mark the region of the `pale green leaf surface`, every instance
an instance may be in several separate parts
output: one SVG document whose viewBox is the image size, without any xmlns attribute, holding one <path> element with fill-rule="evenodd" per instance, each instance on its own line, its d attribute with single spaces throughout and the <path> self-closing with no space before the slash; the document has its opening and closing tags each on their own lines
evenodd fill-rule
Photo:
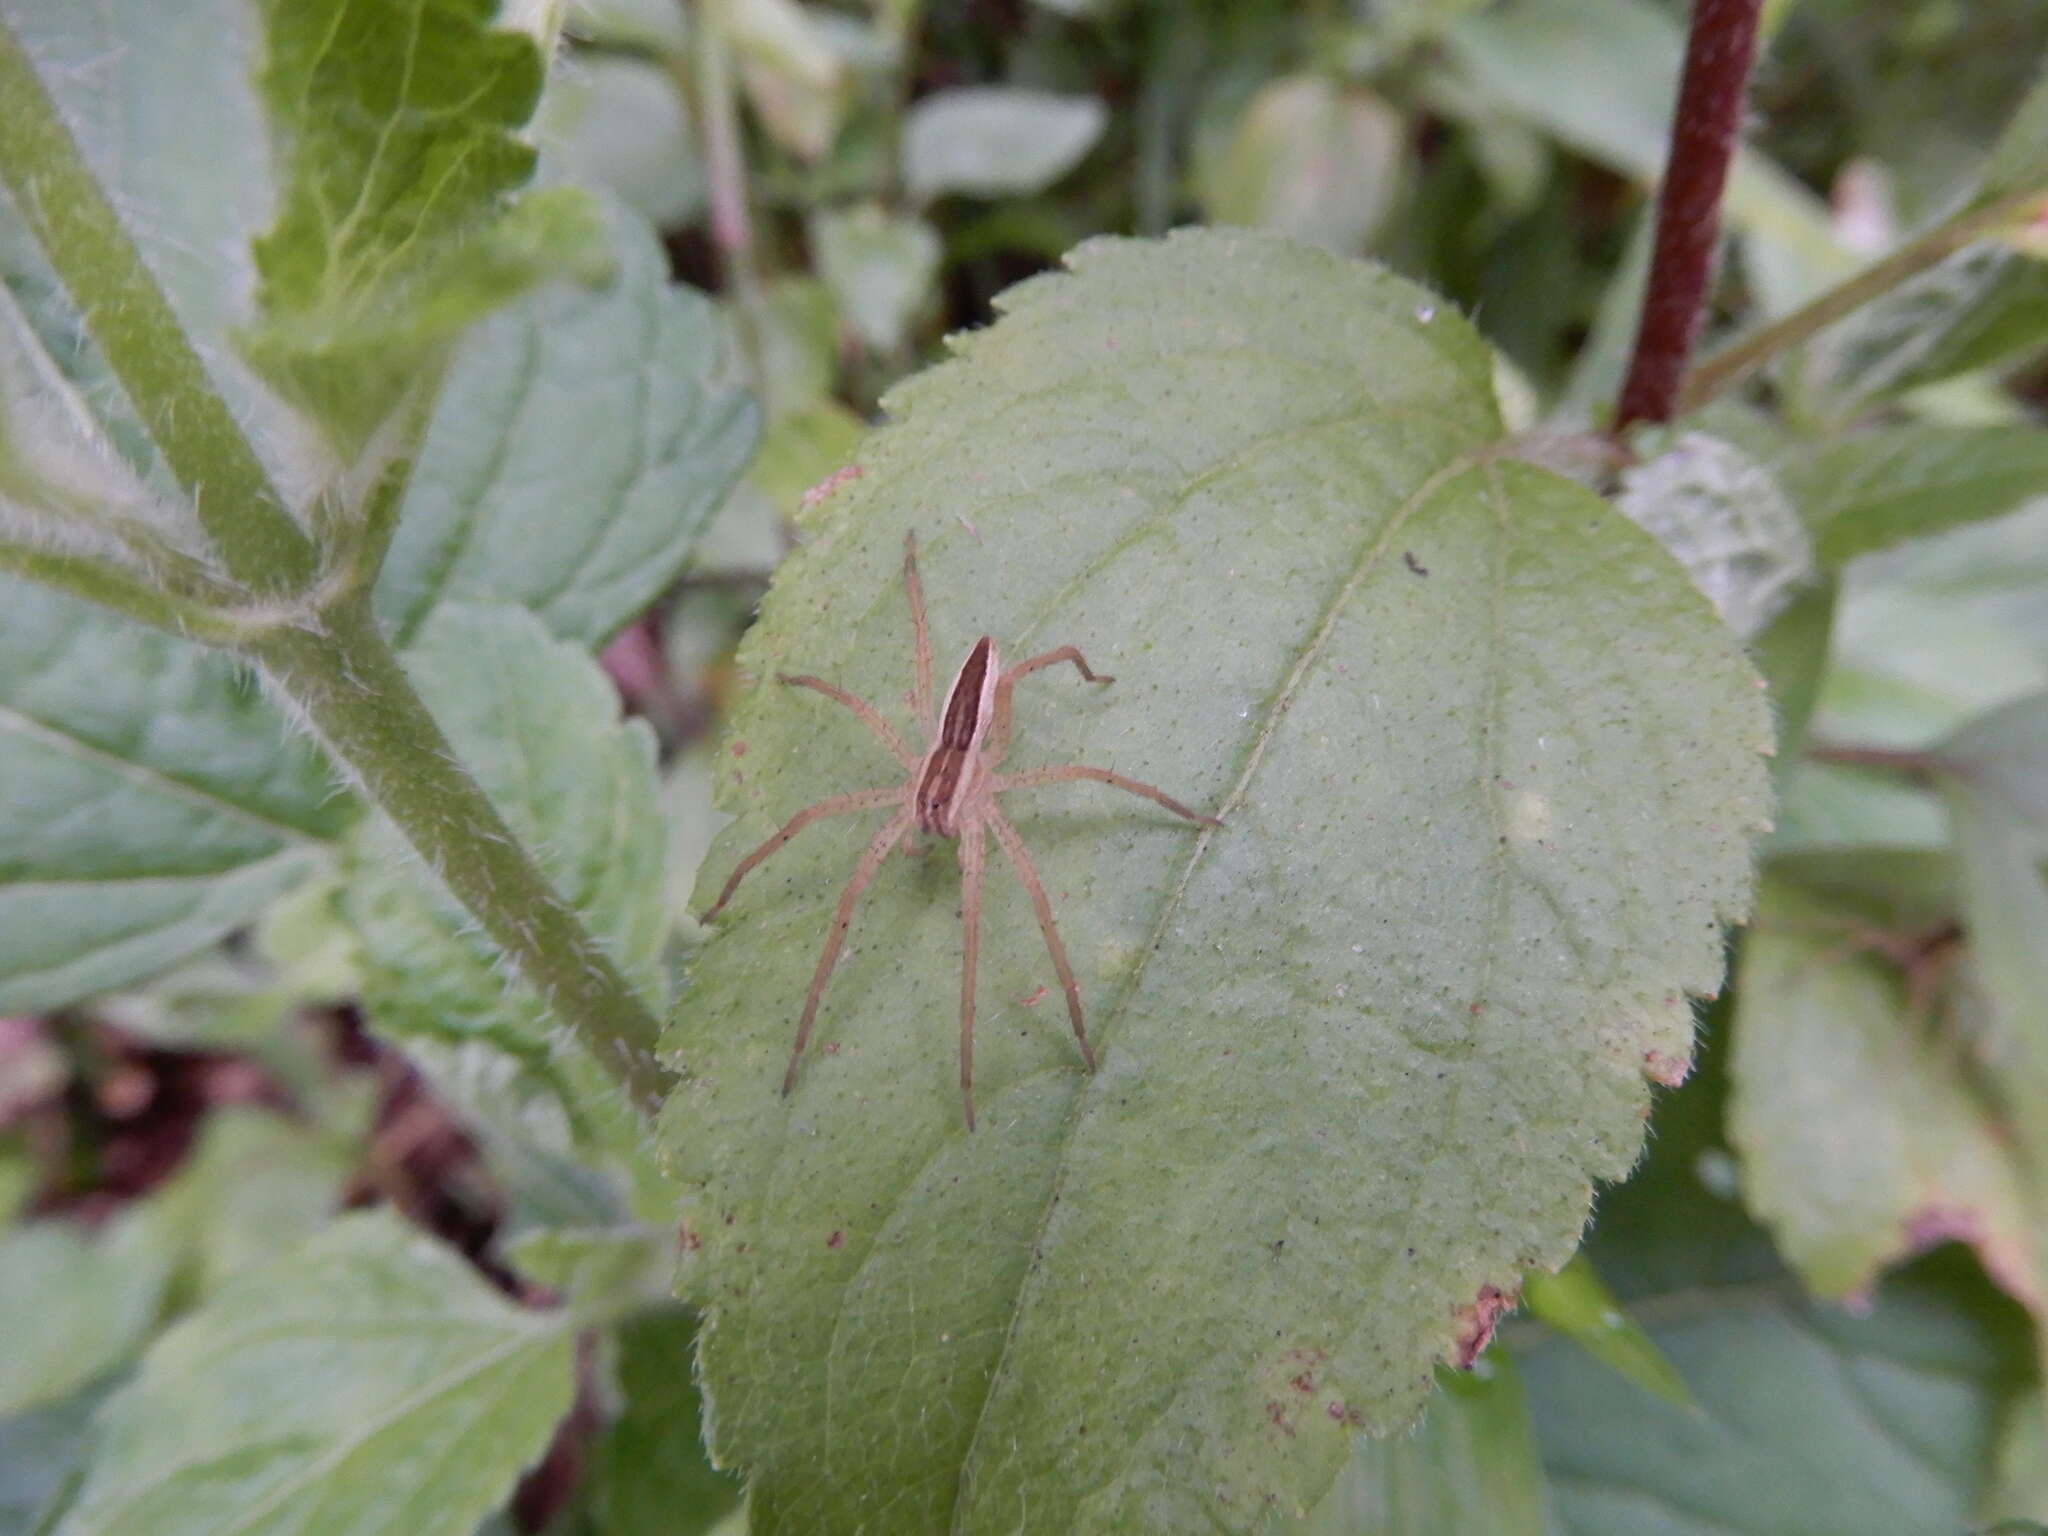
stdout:
<svg viewBox="0 0 2048 1536">
<path fill-rule="evenodd" d="M 352 814 L 311 743 L 291 738 L 285 720 L 228 658 L 13 578 L 0 578 L 0 880 L 0 1008 L 31 1010 L 63 1006 L 162 969 L 252 919 L 265 905 L 311 875 Z"/>
<path fill-rule="evenodd" d="M 942 248 L 937 233 L 924 220 L 893 215 L 874 203 L 819 213 L 811 221 L 811 238 L 818 269 L 835 297 L 848 327 L 868 346 L 884 350 L 902 347 L 921 309 L 931 300 Z"/>
<path fill-rule="evenodd" d="M 2028 696 L 1973 720 L 1951 734 L 1935 751 L 1945 766 L 1968 781 L 1978 792 L 1995 795 L 2034 828 L 2038 847 L 2048 838 L 2048 692 Z"/>
<path fill-rule="evenodd" d="M 1816 535 L 1816 555 L 1829 567 L 1895 544 L 2011 512 L 2032 499 L 2048 497 L 2048 430 L 2030 425 L 1962 427 L 1910 423 L 1842 439 L 1780 466 L 1780 476 Z"/>
<path fill-rule="evenodd" d="M 615 1375 L 624 1406 L 593 1448 L 583 1485 L 595 1530 L 603 1536 L 698 1536 L 738 1510 L 742 1490 L 737 1479 L 710 1466 L 700 1439 L 702 1403 L 691 1366 L 698 1324 L 695 1315 L 675 1306 L 629 1320 L 615 1332 Z"/>
<path fill-rule="evenodd" d="M 2020 103 L 1988 155 L 1976 197 L 1979 203 L 2034 189 L 2048 189 L 2048 70 L 2044 70 Z"/>
<path fill-rule="evenodd" d="M 1858 946 L 1859 919 L 1781 882 L 1766 884 L 1738 974 L 1727 1129 L 1742 1159 L 1744 1196 L 1812 1292 L 1833 1299 L 1867 1296 L 1882 1270 L 1939 1241 L 1959 1237 L 1975 1245 L 1989 1272 L 2014 1296 L 2038 1305 L 2041 1297 L 2028 1194 L 2005 1133 L 1966 1081 L 1960 1044 L 1928 1019 L 1913 1017 L 1898 976 Z"/>
<path fill-rule="evenodd" d="M 588 654 L 548 634 L 534 615 L 518 608 L 477 609 L 451 604 L 439 608 L 408 651 L 408 671 L 458 754 L 549 878 L 650 1004 L 658 1009 L 665 1000 L 663 858 L 652 736 L 644 722 L 619 720 L 617 694 Z M 377 1027 L 419 1041 L 430 1076 L 467 1109 L 496 1106 L 479 1127 L 489 1141 L 539 1142 L 533 1154 L 547 1163 L 588 1141 L 638 1166 L 634 1117 L 584 1051 L 548 1018 L 536 993 L 511 979 L 490 939 L 420 863 L 396 828 L 381 816 L 364 821 L 347 846 L 343 907 L 362 940 L 366 1004 Z"/>
<path fill-rule="evenodd" d="M 155 1342 L 136 1376 L 106 1403 L 95 1424 L 99 1442 L 87 1478 L 57 1531 L 67 1536 L 338 1536 L 469 1536 L 480 1519 L 508 1495 L 519 1472 L 539 1455 L 572 1396 L 573 1314 L 519 1308 L 495 1291 L 457 1255 L 386 1213 L 344 1218 L 301 1247 L 240 1278 Z"/>
<path fill-rule="evenodd" d="M 1794 361 L 1791 375 L 1799 392 L 1843 420 L 1870 400 L 1949 379 L 1979 368 L 2011 366 L 2048 346 L 2048 263 L 1994 241 L 1969 246 L 1885 293 L 1826 330 Z"/>
<path fill-rule="evenodd" d="M 1406 1435 L 1382 1439 L 1359 1438 L 1331 1491 L 1305 1521 L 1274 1520 L 1270 1529 L 1326 1536 L 1547 1536 L 1544 1471 L 1537 1459 L 1523 1389 L 1511 1356 L 1498 1348 L 1483 1356 L 1469 1375 L 1443 1370 L 1422 1422 Z"/>
<path fill-rule="evenodd" d="M 1406 151 L 1406 127 L 1400 114 L 1373 92 L 1339 83 L 1318 72 L 1277 78 L 1249 99 L 1226 143 L 1198 162 L 1196 183 L 1205 215 L 1212 221 L 1267 228 L 1335 250 L 1355 253 L 1364 249 L 1394 207 Z"/>
<path fill-rule="evenodd" d="M 281 187 L 276 224 L 256 242 L 258 324 L 244 336 L 245 349 L 265 374 L 353 446 L 373 429 L 440 346 L 498 304 L 554 272 L 600 270 L 603 241 L 589 203 L 571 188 L 551 188 L 511 202 L 534 168 L 535 149 L 519 135 L 540 97 L 544 59 L 532 35 L 493 28 L 494 0 L 262 0 L 267 45 L 260 86 L 276 145 Z"/>
<path fill-rule="evenodd" d="M 907 192 L 920 203 L 948 193 L 987 197 L 1031 195 L 1052 185 L 1076 166 L 1102 134 L 1110 115 L 1102 102 L 1091 96 L 1067 96 L 1019 87 L 977 86 L 945 89 L 919 98 L 904 117 L 900 162 Z"/>
<path fill-rule="evenodd" d="M 1607 1288 L 1591 1261 L 1582 1252 L 1555 1275 L 1538 1271 L 1526 1277 L 1522 1291 L 1522 1308 L 1533 1318 L 1558 1331 L 1627 1380 L 1677 1406 L 1689 1406 L 1691 1399 L 1683 1380 Z"/>
<path fill-rule="evenodd" d="M 2038 835 L 2017 809 L 1994 792 L 1987 793 L 1965 781 L 1951 780 L 1944 786 L 1961 874 L 1959 883 L 1972 972 L 1989 1006 L 2000 1093 L 2017 1109 L 2017 1130 L 2038 1157 L 2048 1132 L 2048 1019 L 2048 943 L 2048 880 L 2044 880 Z"/>
<path fill-rule="evenodd" d="M 317 1232 L 339 1212 L 348 1180 L 363 1164 L 367 1115 L 353 1126 L 331 1128 L 288 1119 L 268 1109 L 226 1105 L 207 1114 L 197 1145 L 166 1186 L 150 1198 L 150 1209 L 180 1247 L 181 1296 L 206 1296 L 243 1270 L 257 1266 Z"/>
<path fill-rule="evenodd" d="M 254 8 L 238 0 L 8 0 L 8 21 L 35 56 L 43 85 L 53 94 L 81 151 L 123 215 L 147 266 L 239 407 L 249 406 L 247 393 L 233 388 L 238 367 L 222 346 L 231 324 L 240 319 L 254 272 L 246 244 L 270 215 L 274 196 L 260 112 L 251 82 L 261 44 Z"/>
<path fill-rule="evenodd" d="M 132 1212 L 98 1235 L 67 1221 L 46 1218 L 0 1230 L 0 1317 L 4 1317 L 5 1348 L 0 1350 L 0 1419 L 61 1401 L 128 1360 L 156 1319 L 173 1266 L 174 1253 L 160 1222 Z"/>
<path fill-rule="evenodd" d="M 437 602 L 516 603 L 532 609 L 556 635 L 594 646 L 647 605 L 672 578 L 748 460 L 757 432 L 757 411 L 738 380 L 724 321 L 704 296 L 666 281 L 665 257 L 641 219 L 619 210 L 610 219 L 619 262 L 614 280 L 600 290 L 557 288 L 533 295 L 484 322 L 464 340 L 441 390 L 377 591 L 378 613 L 402 644 L 412 637 Z"/>
<path fill-rule="evenodd" d="M 706 185 L 687 112 L 672 74 L 650 59 L 591 52 L 570 53 L 551 75 L 534 123 L 547 171 L 573 181 L 603 186 L 659 228 L 690 223 L 702 210 Z"/>
<path fill-rule="evenodd" d="M 28 1413 L 0 1419 L 0 1530 L 15 1536 L 32 1536 L 51 1515 L 50 1504 L 61 1499 L 64 1486 L 72 1479 L 88 1449 L 91 1416 L 106 1389 L 94 1388 Z"/>
<path fill-rule="evenodd" d="M 1603 1198 L 1587 1254 L 1689 1386 L 1697 1408 L 1674 1408 L 1624 1382 L 1563 1339 L 1518 1352 L 1560 1536 L 1955 1536 L 1980 1506 L 1994 1446 L 2032 1372 L 2026 1314 L 1991 1287 L 1969 1257 L 1953 1247 L 1921 1260 L 1877 1288 L 1872 1309 L 1860 1315 L 1807 1299 L 1738 1202 L 1720 1126 L 1726 1005 L 1710 1010 L 1698 1072 L 1677 1093 L 1660 1101 L 1644 1167 Z"/>
<path fill-rule="evenodd" d="M 559 1294 L 586 1322 L 605 1323 L 667 1301 L 667 1279 L 672 1267 L 673 1231 L 622 1224 L 609 1227 L 535 1227 L 502 1246 L 506 1262 L 524 1280 L 533 1281 Z"/>
<path fill-rule="evenodd" d="M 962 1131 L 952 1039 L 960 944 L 951 850 L 886 865 L 865 899 L 792 1100 L 775 1094 L 832 900 L 871 828 L 843 820 L 807 833 L 744 887 L 699 959 L 666 1046 L 690 1079 L 672 1100 L 667 1146 L 686 1193 L 686 1288 L 711 1315 L 702 1362 L 721 1454 L 748 1468 L 761 1530 L 825 1530 L 887 1515 L 905 1529 L 1115 1528 L 1240 1528 L 1322 1496 L 1358 1424 L 1390 1430 L 1418 1408 L 1463 1303 L 1571 1252 L 1594 1180 L 1624 1173 L 1637 1151 L 1648 1069 L 1667 1076 L 1690 1050 L 1690 992 L 1717 984 L 1720 922 L 1743 907 L 1748 836 L 1764 821 L 1763 699 L 1725 630 L 1651 540 L 1569 482 L 1490 456 L 1498 431 L 1485 344 L 1441 302 L 1373 268 L 1247 232 L 1201 232 L 1154 245 L 1103 241 L 1008 296 L 1008 316 L 891 400 L 898 418 L 812 516 L 811 542 L 784 566 L 740 658 L 754 676 L 813 670 L 902 717 L 908 670 L 901 539 L 918 530 L 941 667 L 985 629 L 1017 655 L 1071 641 L 1120 681 L 1096 692 L 1052 672 L 1019 694 L 1017 763 L 1101 762 L 1228 818 L 1206 833 L 1093 786 L 1015 796 L 1010 807 L 1046 878 L 1104 1056 L 1093 1080 L 1076 1061 L 1039 936 L 1014 882 L 992 865 L 981 951 L 977 1134 Z M 812 699 L 759 687 L 737 711 L 720 796 L 740 818 L 713 849 L 700 903 L 737 856 L 806 801 L 901 775 L 854 724 Z M 1269 1416 L 1311 1382 L 1293 1436 Z"/>
<path fill-rule="evenodd" d="M 1524 1378 L 1560 1533 L 1566 1536 L 1784 1536 L 1950 1536 L 1969 1527 L 2006 1407 L 2025 1379 L 2026 1334 L 1977 1280 L 1939 1287 L 1917 1280 L 1883 1287 L 1866 1316 L 1802 1300 L 1790 1287 L 1706 1290 L 1638 1304 L 1653 1339 L 1691 1385 L 1701 1407 L 1696 1412 L 1671 1407 L 1627 1385 L 1562 1340 L 1538 1347 L 1524 1359 Z"/>
</svg>

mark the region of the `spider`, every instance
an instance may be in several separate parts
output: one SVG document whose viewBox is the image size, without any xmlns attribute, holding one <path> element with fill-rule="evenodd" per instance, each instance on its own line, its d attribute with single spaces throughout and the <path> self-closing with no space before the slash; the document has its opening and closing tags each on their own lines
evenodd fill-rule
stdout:
<svg viewBox="0 0 2048 1536">
<path fill-rule="evenodd" d="M 739 862 L 702 920 L 711 923 L 728 903 L 744 877 L 810 824 L 824 818 L 888 807 L 897 808 L 864 850 L 843 890 L 807 994 L 781 1092 L 791 1093 L 828 978 L 840 954 L 857 900 L 886 858 L 913 828 L 957 841 L 962 880 L 963 950 L 960 1009 L 960 1084 L 966 1129 L 975 1130 L 972 1076 L 975 987 L 985 830 L 993 833 L 1028 895 L 1065 997 L 1074 1035 L 1087 1070 L 1096 1070 L 1078 989 L 1044 886 L 1019 834 L 996 805 L 999 792 L 1077 780 L 1097 781 L 1147 798 L 1188 821 L 1219 828 L 1221 821 L 1187 808 L 1158 789 L 1103 768 L 1076 764 L 996 773 L 1009 745 L 1012 691 L 1017 681 L 1035 671 L 1070 661 L 1088 683 L 1109 684 L 1113 678 L 1093 672 L 1077 647 L 1064 645 L 1003 669 L 994 640 L 985 634 L 974 643 L 948 689 L 941 710 L 933 711 L 931 654 L 913 533 L 906 537 L 903 576 L 912 625 L 915 711 L 931 740 L 922 756 L 914 755 L 869 703 L 815 676 L 778 674 L 778 683 L 815 691 L 850 710 L 910 774 L 904 783 L 834 796 L 806 807 Z"/>
</svg>

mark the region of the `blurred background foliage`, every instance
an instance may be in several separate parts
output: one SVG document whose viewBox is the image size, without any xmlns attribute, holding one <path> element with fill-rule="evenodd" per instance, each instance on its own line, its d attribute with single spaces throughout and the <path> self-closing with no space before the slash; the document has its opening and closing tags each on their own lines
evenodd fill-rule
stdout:
<svg viewBox="0 0 2048 1536">
<path fill-rule="evenodd" d="M 1503 1344 L 1445 1387 L 1417 1435 L 1366 1447 L 1311 1525 L 1325 1531 L 1937 1533 L 2048 1517 L 2048 1448 L 2037 1369 L 2043 1200 L 2017 1150 L 2048 1145 L 2048 1100 L 2016 1065 L 2015 1042 L 2048 1034 L 2048 453 L 2048 268 L 2038 230 L 1974 247 L 1835 328 L 1723 403 L 1660 442 L 1683 493 L 1748 517 L 1740 536 L 1783 588 L 1752 618 L 1786 737 L 1762 913 L 1703 1029 L 1703 1068 L 1662 1102 L 1640 1176 L 1603 1199 L 1585 1261 L 1531 1289 Z M 1675 0 L 872 0 L 575 0 L 535 126 L 546 176 L 607 187 L 659 230 L 673 275 L 716 296 L 765 417 L 758 453 L 672 588 L 604 651 L 619 693 L 658 735 L 676 926 L 711 828 L 709 756 L 730 686 L 729 655 L 814 486 L 847 461 L 893 382 L 939 356 L 947 332 L 988 323 L 996 295 L 1095 233 L 1155 234 L 1189 221 L 1258 225 L 1393 265 L 1469 312 L 1502 353 L 1501 394 L 1518 426 L 1571 430 L 1602 422 L 1626 364 L 1687 8 Z M 89 1408 L 158 1330 L 245 1266 L 353 1205 L 393 1203 L 520 1294 L 511 1240 L 561 1211 L 610 1211 L 593 1172 L 532 1131 L 533 1096 L 448 1046 L 396 1048 L 363 1028 L 360 962 L 318 884 L 175 974 L 52 1015 L 0 1020 L 0 1214 L 0 1313 L 35 1307 L 47 1337 L 0 1360 L 0 1531 L 27 1530 L 75 1458 Z M 1782 315 L 1968 199 L 1990 147 L 2040 73 L 2048 22 L 2039 0 L 1774 0 L 1705 344 Z M 616 1333 L 551 1451 L 492 1529 L 635 1533 L 731 1524 L 737 1494 L 700 1464 L 680 1313 L 653 1311 Z M 1891 472 L 1853 445 L 1901 443 Z"/>
</svg>

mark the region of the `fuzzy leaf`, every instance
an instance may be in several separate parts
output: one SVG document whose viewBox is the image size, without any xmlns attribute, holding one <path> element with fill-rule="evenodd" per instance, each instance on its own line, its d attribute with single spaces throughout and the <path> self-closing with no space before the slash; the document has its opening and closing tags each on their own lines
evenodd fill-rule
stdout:
<svg viewBox="0 0 2048 1536">
<path fill-rule="evenodd" d="M 1029 195 L 1044 190 L 1069 172 L 1099 139 L 1108 121 L 1108 111 L 1098 99 L 1010 87 L 964 87 L 940 91 L 920 99 L 908 112 L 903 129 L 902 160 L 907 192 L 920 203 L 948 193 L 985 197 Z"/>
<path fill-rule="evenodd" d="M 2015 1298 L 2041 1306 L 2028 1191 L 2003 1131 L 1967 1083 L 1957 1040 L 1933 1033 L 1928 1019 L 1913 1016 L 1899 981 L 1873 956 L 1856 949 L 1857 925 L 1839 910 L 1781 883 L 1767 884 L 1755 930 L 1745 942 L 1737 992 L 1728 1134 L 1743 1158 L 1745 1201 L 1772 1229 L 1785 1255 L 1814 1293 L 1831 1298 L 1866 1296 L 1883 1269 L 1943 1240 L 1971 1241 L 1990 1272 Z"/>
<path fill-rule="evenodd" d="M 282 188 L 277 223 L 256 242 L 259 324 L 244 340 L 252 361 L 352 447 L 372 430 L 439 347 L 495 306 L 555 271 L 601 271 L 603 240 L 587 198 L 570 188 L 551 188 L 511 202 L 534 168 L 534 148 L 517 135 L 537 104 L 543 77 L 543 56 L 532 35 L 493 28 L 494 0 L 262 0 L 268 47 L 260 86 L 277 143 Z"/>
<path fill-rule="evenodd" d="M 288 740 L 286 722 L 231 660 L 72 599 L 13 579 L 0 578 L 0 821 L 0 1008 L 27 1011 L 63 1006 L 161 970 L 254 918 L 271 900 L 308 878 L 353 812 L 334 794 L 324 761 L 308 742 Z"/>
<path fill-rule="evenodd" d="M 377 591 L 378 613 L 401 642 L 409 640 L 437 602 L 523 603 L 558 636 L 594 646 L 647 605 L 669 582 L 744 466 L 755 441 L 758 412 L 739 384 L 723 320 L 704 296 L 666 281 L 665 257 L 643 222 L 619 210 L 611 220 L 620 265 L 613 281 L 597 291 L 560 288 L 534 295 L 486 321 L 463 341 L 440 394 Z"/>
<path fill-rule="evenodd" d="M 992 867 L 981 956 L 977 1134 L 962 1130 L 952 1038 L 960 943 L 951 850 L 885 866 L 866 898 L 794 1097 L 775 1093 L 829 909 L 869 826 L 841 820 L 805 834 L 744 888 L 699 959 L 666 1046 L 691 1078 L 673 1099 L 668 1143 L 685 1190 L 685 1286 L 710 1315 L 702 1363 L 721 1455 L 749 1468 L 759 1530 L 834 1529 L 886 1498 L 903 1529 L 1087 1528 L 1234 1529 L 1321 1497 L 1359 1424 L 1387 1431 L 1413 1416 L 1479 1289 L 1569 1256 L 1595 1179 L 1620 1177 L 1636 1155 L 1651 1074 L 1680 1072 L 1692 1037 L 1688 994 L 1718 984 L 1721 921 L 1744 907 L 1748 840 L 1765 816 L 1761 687 L 1708 607 L 1655 542 L 1577 486 L 1498 456 L 1487 348 L 1440 300 L 1375 268 L 1244 231 L 1083 246 L 1074 269 L 1012 291 L 1005 318 L 892 399 L 897 418 L 814 514 L 808 543 L 781 570 L 740 661 L 762 685 L 737 710 L 720 797 L 739 818 L 713 849 L 700 904 L 739 854 L 806 801 L 902 776 L 851 720 L 765 681 L 780 668 L 820 673 L 902 719 L 908 645 L 899 571 L 905 531 L 921 532 L 936 647 L 948 666 L 984 630 L 1017 655 L 1071 641 L 1119 682 L 1088 691 L 1063 672 L 1032 679 L 1019 696 L 1017 764 L 1100 762 L 1229 819 L 1208 833 L 1093 785 L 1011 796 L 1010 809 L 1046 878 L 1103 1054 L 1098 1076 L 1082 1074 L 1031 913 L 1008 875 Z"/>
<path fill-rule="evenodd" d="M 836 299 L 849 327 L 866 345 L 885 350 L 901 347 L 931 293 L 942 249 L 937 233 L 924 220 L 891 215 L 876 204 L 862 204 L 846 210 L 822 212 L 811 220 L 811 237 L 820 271 Z"/>
<path fill-rule="evenodd" d="M 1963 427 L 1917 423 L 1845 438 L 1787 466 L 1780 474 L 1816 535 L 1816 555 L 1829 568 L 1910 539 L 1930 536 L 1964 524 L 2001 516 L 2036 498 L 2048 497 L 2048 430 L 2029 425 Z"/>
<path fill-rule="evenodd" d="M 1701 1405 L 1691 1410 L 1671 1406 L 1627 1385 L 1562 1340 L 1534 1350 L 1523 1365 L 1531 1418 L 1550 1480 L 1558 1529 L 1579 1536 L 1770 1536 L 1796 1530 L 1806 1536 L 1950 1536 L 1970 1528 L 1999 1428 L 2025 1378 L 2026 1332 L 2017 1314 L 1971 1274 L 1954 1285 L 1935 1285 L 1930 1275 L 1886 1286 L 1860 1315 L 1803 1300 L 1790 1285 L 1704 1289 L 1638 1304 L 1657 1346 L 1676 1363 Z"/>
<path fill-rule="evenodd" d="M 240 1277 L 155 1344 L 135 1378 L 111 1398 L 97 1417 L 97 1448 L 84 1484 L 57 1536 L 221 1536 L 272 1536 L 313 1531 L 338 1536 L 404 1531 L 411 1536 L 468 1536 L 542 1450 L 571 1397 L 575 1313 L 521 1309 L 497 1293 L 454 1253 L 386 1213 L 346 1218 L 271 1264 Z"/>
<path fill-rule="evenodd" d="M 0 1419 L 59 1402 L 128 1360 L 156 1319 L 175 1258 L 163 1224 L 144 1213 L 132 1210 L 98 1236 L 62 1220 L 48 1219 L 12 1226 L 0 1233 L 0 1304 L 8 1321 L 6 1350 L 0 1352 Z"/>
</svg>

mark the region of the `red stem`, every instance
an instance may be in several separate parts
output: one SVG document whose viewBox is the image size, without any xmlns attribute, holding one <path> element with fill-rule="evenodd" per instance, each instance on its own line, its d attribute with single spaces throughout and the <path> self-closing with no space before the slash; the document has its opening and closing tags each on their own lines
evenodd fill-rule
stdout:
<svg viewBox="0 0 2048 1536">
<path fill-rule="evenodd" d="M 1754 54 L 1762 0 L 1695 0 L 1660 200 L 1653 257 L 1629 373 L 1621 393 L 1614 430 L 1619 432 L 1635 422 L 1667 422 L 1675 412 L 1680 386 L 1703 308 L 1715 252 L 1720 203 L 1738 138 L 1747 77 Z"/>
</svg>

